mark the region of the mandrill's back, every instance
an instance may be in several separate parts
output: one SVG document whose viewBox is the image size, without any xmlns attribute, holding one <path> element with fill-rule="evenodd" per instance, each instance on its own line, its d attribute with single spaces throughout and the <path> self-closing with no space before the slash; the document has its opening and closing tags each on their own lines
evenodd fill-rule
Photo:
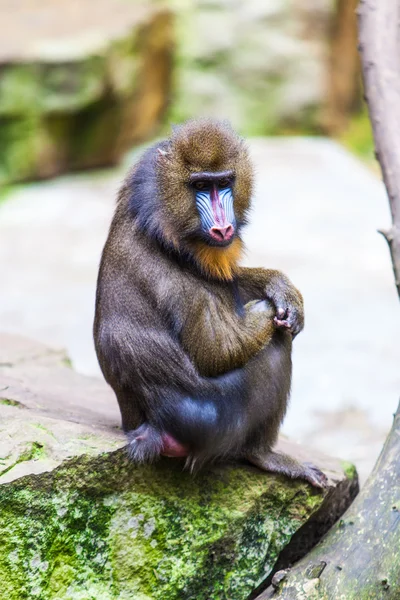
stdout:
<svg viewBox="0 0 400 600">
<path fill-rule="evenodd" d="M 127 385 L 135 387 L 135 369 L 144 371 L 146 360 L 146 338 L 159 334 L 168 327 L 168 315 L 166 310 L 169 304 L 176 309 L 179 298 L 172 299 L 174 272 L 179 270 L 179 266 L 160 250 L 157 243 L 146 236 L 132 219 L 121 215 L 126 203 L 124 198 L 117 208 L 102 255 L 97 286 L 94 331 L 95 346 L 101 368 L 107 381 L 115 388 Z M 154 375 L 153 364 L 164 360 L 162 353 L 158 355 L 153 344 L 152 355 L 148 357 L 149 381 Z M 140 330 L 144 334 L 139 338 Z M 118 339 L 118 344 L 112 343 Z"/>
</svg>

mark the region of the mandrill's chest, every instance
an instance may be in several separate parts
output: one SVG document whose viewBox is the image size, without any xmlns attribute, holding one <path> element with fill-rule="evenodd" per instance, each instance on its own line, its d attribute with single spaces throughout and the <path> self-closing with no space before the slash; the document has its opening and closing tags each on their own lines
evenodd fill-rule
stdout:
<svg viewBox="0 0 400 600">
<path fill-rule="evenodd" d="M 215 364 L 215 354 L 222 354 L 218 350 L 226 346 L 230 340 L 234 342 L 238 334 L 245 326 L 245 310 L 240 296 L 237 281 L 224 281 L 203 277 L 196 271 L 179 264 L 174 261 L 166 261 L 164 257 L 164 262 L 158 260 L 157 267 L 157 275 L 152 280 L 156 312 L 163 317 L 165 325 L 172 335 L 179 340 L 200 371 L 206 372 L 210 370 L 208 365 L 212 348 L 212 363 Z"/>
<path fill-rule="evenodd" d="M 195 322 L 201 322 L 203 326 L 211 327 L 218 331 L 230 325 L 234 321 L 235 323 L 240 322 L 245 313 L 243 303 L 240 297 L 237 284 L 233 282 L 225 282 L 201 280 L 188 288 L 185 297 L 186 301 L 184 326 L 189 327 L 193 327 Z"/>
<path fill-rule="evenodd" d="M 207 376 L 215 376 L 226 371 L 232 365 L 225 365 L 226 356 L 230 343 L 235 344 L 238 332 L 244 327 L 244 310 L 235 286 L 227 284 L 221 285 L 208 283 L 197 286 L 188 293 L 185 300 L 185 307 L 180 312 L 181 316 L 179 331 L 176 332 L 183 347 L 201 373 Z"/>
<path fill-rule="evenodd" d="M 239 317 L 243 312 L 243 304 L 240 298 L 237 284 L 233 282 L 226 282 L 204 278 L 188 269 L 169 264 L 168 268 L 160 269 L 153 281 L 158 302 L 163 310 L 167 312 L 171 319 L 178 326 L 184 327 L 186 322 L 202 315 L 218 323 L 218 321 L 224 322 L 229 317 Z"/>
</svg>

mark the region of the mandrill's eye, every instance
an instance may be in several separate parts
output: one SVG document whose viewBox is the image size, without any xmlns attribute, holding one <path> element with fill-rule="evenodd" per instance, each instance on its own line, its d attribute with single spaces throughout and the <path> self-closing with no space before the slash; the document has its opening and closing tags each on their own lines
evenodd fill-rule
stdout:
<svg viewBox="0 0 400 600">
<path fill-rule="evenodd" d="M 231 183 L 230 179 L 226 178 L 225 178 L 218 180 L 218 187 L 222 189 L 224 189 L 230 186 L 231 184 Z"/>
<path fill-rule="evenodd" d="M 204 181 L 198 181 L 193 184 L 193 187 L 198 190 L 202 190 L 206 188 L 206 185 Z"/>
</svg>

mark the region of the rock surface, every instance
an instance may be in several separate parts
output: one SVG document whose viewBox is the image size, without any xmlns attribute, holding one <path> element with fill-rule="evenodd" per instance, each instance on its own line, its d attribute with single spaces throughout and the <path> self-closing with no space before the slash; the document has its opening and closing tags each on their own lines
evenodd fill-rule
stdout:
<svg viewBox="0 0 400 600">
<path fill-rule="evenodd" d="M 131 143 L 145 138 L 154 131 L 167 102 L 169 92 L 173 41 L 171 12 L 164 8 L 137 0 L 99 0 L 94 4 L 89 0 L 71 0 L 56 3 L 46 0 L 39 5 L 28 0 L 4 0 L 0 6 L 0 20 L 3 26 L 0 47 L 0 184 L 31 178 L 48 177 L 67 170 L 114 164 Z"/>
<path fill-rule="evenodd" d="M 189 3 L 184 0 L 170 0 L 169 4 L 176 8 L 178 24 L 177 32 L 178 52 L 175 99 L 172 105 L 172 121 L 180 121 L 199 114 L 207 114 L 230 119 L 239 130 L 247 135 L 261 135 L 282 132 L 282 128 L 312 130 L 321 127 L 321 107 L 326 103 L 328 84 L 329 49 L 330 30 L 335 8 L 332 0 L 196 0 Z"/>
<path fill-rule="evenodd" d="M 9 600 L 32 599 L 51 600 L 173 600 L 244 600 L 272 570 L 282 549 L 293 538 L 293 551 L 285 560 L 301 555 L 346 508 L 357 489 L 357 479 L 353 468 L 341 465 L 337 461 L 313 456 L 314 460 L 330 477 L 330 491 L 323 493 L 305 484 L 266 474 L 246 465 L 216 466 L 193 477 L 183 471 L 180 461 L 165 459 L 152 466 L 136 467 L 129 463 L 123 450 L 124 438 L 117 426 L 119 417 L 115 398 L 102 380 L 76 374 L 67 366 L 65 354 L 17 337 L 1 334 L 0 339 L 0 540 L 0 597 Z M 304 459 L 308 452 L 287 442 L 281 442 L 286 449 Z"/>
</svg>

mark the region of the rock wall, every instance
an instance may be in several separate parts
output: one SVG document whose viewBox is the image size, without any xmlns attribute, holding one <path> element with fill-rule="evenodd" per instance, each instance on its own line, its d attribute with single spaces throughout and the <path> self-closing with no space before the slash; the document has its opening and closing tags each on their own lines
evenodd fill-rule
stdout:
<svg viewBox="0 0 400 600">
<path fill-rule="evenodd" d="M 178 13 L 178 38 L 180 42 L 176 75 L 175 101 L 172 106 L 171 119 L 176 122 L 202 113 L 230 119 L 241 132 L 247 135 L 269 134 L 284 130 L 302 129 L 308 131 L 318 129 L 320 122 L 320 109 L 326 99 L 329 37 L 329 30 L 335 3 L 331 0 L 198 0 L 188 3 L 183 0 L 169 0 Z"/>
<path fill-rule="evenodd" d="M 172 15 L 169 10 L 135 0 L 98 0 L 94 6 L 92 0 L 72 0 L 55 3 L 45 0 L 39 4 L 21 0 L 16 7 L 11 0 L 6 0 L 0 7 L 0 19 L 3 33 L 0 48 L 0 184 L 27 179 L 47 177 L 66 171 L 114 164 L 129 146 L 153 134 L 166 105 L 169 96 L 173 43 Z"/>
<path fill-rule="evenodd" d="M 0 47 L 0 185 L 11 182 L 52 176 L 70 170 L 104 166 L 116 163 L 128 147 L 155 134 L 169 102 L 173 69 L 173 48 L 177 47 L 174 74 L 174 93 L 167 121 L 178 122 L 197 115 L 210 115 L 229 119 L 245 136 L 291 131 L 316 131 L 321 125 L 321 108 L 326 102 L 329 69 L 328 64 L 329 31 L 334 9 L 334 0 L 165 0 L 161 2 L 142 0 L 98 0 L 95 12 L 91 0 L 61 0 L 57 3 L 45 0 L 39 4 L 20 0 L 16 9 L 13 0 L 4 0 L 0 8 L 3 35 Z"/>
</svg>

